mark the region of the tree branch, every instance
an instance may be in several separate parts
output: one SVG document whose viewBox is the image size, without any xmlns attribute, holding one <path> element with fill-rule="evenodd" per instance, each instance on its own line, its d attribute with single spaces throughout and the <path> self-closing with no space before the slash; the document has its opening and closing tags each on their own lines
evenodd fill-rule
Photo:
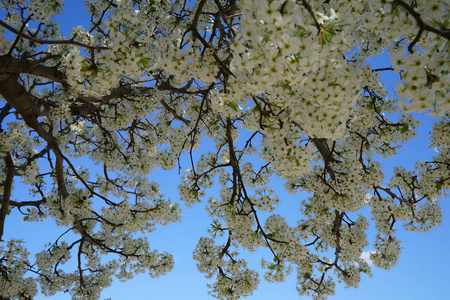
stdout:
<svg viewBox="0 0 450 300">
<path fill-rule="evenodd" d="M 73 45 L 83 47 L 93 50 L 97 50 L 108 49 L 107 47 L 99 46 L 94 46 L 82 43 L 74 40 L 74 36 L 72 39 L 68 40 L 52 40 L 48 41 L 35 38 L 20 31 L 11 26 L 4 22 L 5 21 L 0 20 L 0 25 L 17 35 L 29 40 L 35 42 L 39 44 L 53 44 L 62 45 L 60 44 Z"/>
<path fill-rule="evenodd" d="M 395 0 L 393 4 L 393 9 L 397 5 L 399 5 L 403 7 L 407 12 L 413 16 L 416 21 L 418 26 L 419 26 L 419 31 L 414 39 L 410 44 L 408 47 L 408 51 L 413 54 L 413 49 L 414 45 L 418 42 L 421 36 L 425 30 L 431 32 L 432 32 L 449 40 L 450 40 L 450 29 L 440 30 L 436 28 L 425 23 L 422 19 L 419 13 L 415 11 L 412 7 L 405 2 L 401 0 Z"/>
<path fill-rule="evenodd" d="M 4 56 L 0 56 L 0 73 L 28 74 L 43 77 L 56 82 L 65 84 L 67 79 L 65 75 L 56 68 L 58 67 L 51 67 L 40 64 L 44 61 L 42 60 L 29 60 L 19 59 L 6 55 L 2 55 Z"/>
<path fill-rule="evenodd" d="M 8 151 L 4 157 L 6 168 L 6 177 L 3 186 L 3 194 L 0 211 L 0 241 L 2 237 L 4 232 L 4 225 L 7 213 L 8 213 L 10 202 L 12 187 L 15 171 L 15 169 L 12 158 L 10 153 Z"/>
<path fill-rule="evenodd" d="M 26 124 L 37 132 L 39 136 L 46 141 L 56 157 L 55 169 L 58 188 L 62 197 L 67 198 L 68 194 L 65 184 L 65 181 L 63 171 L 63 163 L 64 157 L 59 147 L 57 140 L 48 132 L 42 127 L 37 118 L 40 114 L 41 107 L 26 90 L 18 81 L 15 74 L 0 74 L 0 93 L 5 99 L 22 117 Z"/>
<path fill-rule="evenodd" d="M 313 138 L 312 140 L 322 157 L 324 161 L 324 166 L 326 170 L 330 176 L 332 180 L 336 179 L 334 171 L 329 165 L 330 162 L 334 160 L 333 153 L 329 149 L 325 139 L 323 139 Z"/>
<path fill-rule="evenodd" d="M 45 203 L 47 201 L 44 199 L 36 201 L 9 201 L 9 205 L 12 207 L 15 207 L 20 208 L 24 206 L 34 206 L 37 208 L 41 207 L 39 206 Z"/>
<path fill-rule="evenodd" d="M 302 3 L 303 5 L 306 9 L 313 19 L 315 25 L 318 31 L 318 35 L 321 31 L 321 26 L 319 22 L 318 22 L 314 12 L 309 4 L 306 0 L 302 0 Z"/>
</svg>

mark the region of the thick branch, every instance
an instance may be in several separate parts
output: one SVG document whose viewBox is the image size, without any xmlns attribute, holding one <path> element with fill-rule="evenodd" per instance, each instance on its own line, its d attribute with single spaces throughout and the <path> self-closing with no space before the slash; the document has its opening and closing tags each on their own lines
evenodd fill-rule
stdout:
<svg viewBox="0 0 450 300">
<path fill-rule="evenodd" d="M 56 139 L 42 127 L 37 118 L 40 114 L 40 107 L 33 98 L 18 81 L 16 76 L 12 74 L 0 74 L 0 93 L 5 99 L 22 117 L 26 124 L 37 132 L 39 136 L 46 141 L 56 157 L 55 169 L 58 187 L 60 193 L 63 198 L 67 197 L 68 193 L 66 189 L 63 171 L 63 156 Z"/>
<path fill-rule="evenodd" d="M 37 103 L 36 98 L 28 93 L 22 85 L 18 81 L 16 74 L 10 74 L 0 73 L 0 95 L 4 97 L 5 100 L 21 114 L 28 126 L 32 128 L 38 123 L 36 117 L 34 121 L 32 116 L 39 116 L 46 115 L 45 111 L 49 108 L 45 108 L 44 105 Z"/>
<path fill-rule="evenodd" d="M 51 67 L 43 65 L 41 60 L 29 60 L 19 59 L 9 56 L 3 55 L 5 56 L 0 56 L 0 73 L 28 74 L 43 77 L 56 82 L 61 83 L 65 83 L 67 77 L 62 72 L 58 71 L 57 67 Z"/>
<path fill-rule="evenodd" d="M 4 225 L 7 213 L 8 213 L 13 182 L 15 171 L 15 169 L 12 158 L 10 153 L 8 152 L 4 157 L 6 168 L 6 177 L 3 183 L 3 194 L 0 211 L 0 241 L 4 232 Z"/>
<path fill-rule="evenodd" d="M 1 128 L 1 122 L 3 122 L 3 121 L 9 113 L 12 107 L 9 103 L 6 103 L 0 111 L 0 133 L 2 129 Z"/>
<path fill-rule="evenodd" d="M 324 161 L 325 168 L 330 176 L 332 180 L 335 180 L 335 174 L 333 170 L 329 165 L 330 162 L 334 160 L 333 154 L 328 147 L 325 139 L 313 138 L 312 140 L 322 157 Z"/>
</svg>

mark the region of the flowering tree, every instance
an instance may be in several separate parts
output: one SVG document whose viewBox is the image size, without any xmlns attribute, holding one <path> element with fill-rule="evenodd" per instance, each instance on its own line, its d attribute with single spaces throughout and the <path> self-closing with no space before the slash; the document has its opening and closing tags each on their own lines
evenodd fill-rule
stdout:
<svg viewBox="0 0 450 300">
<path fill-rule="evenodd" d="M 356 288 L 362 273 L 370 273 L 370 265 L 359 257 L 369 242 L 365 234 L 369 221 L 355 212 L 369 206 L 377 233 L 371 258 L 377 267 L 388 269 L 397 263 L 401 245 L 395 234 L 399 223 L 407 230 L 426 231 L 442 222 L 438 200 L 450 186 L 450 172 L 449 27 L 450 19 L 448 2 L 436 0 L 391 1 L 335 0 L 209 0 L 187 1 L 146 0 L 112 0 L 84 1 L 92 22 L 72 29 L 70 36 L 62 36 L 54 17 L 63 11 L 64 0 L 6 0 L 1 3 L 4 17 L 0 22 L 0 164 L 0 237 L 10 211 L 17 208 L 28 222 L 51 218 L 67 230 L 31 259 L 23 241 L 9 240 L 0 243 L 0 295 L 29 300 L 39 291 L 47 296 L 65 290 L 75 299 L 97 299 L 102 289 L 110 285 L 113 277 L 125 280 L 146 271 L 154 278 L 172 270 L 172 255 L 152 250 L 144 233 L 180 219 L 180 206 L 164 198 L 157 185 L 146 177 L 154 168 L 170 169 L 179 166 L 182 153 L 189 158 L 181 163 L 189 165 L 179 183 L 179 198 L 189 205 L 204 201 L 212 221 L 209 237 L 201 237 L 193 254 L 200 272 L 216 280 L 209 286 L 211 295 L 221 299 L 236 299 L 250 294 L 258 287 L 258 275 L 239 254 L 239 250 L 266 247 L 272 255 L 262 262 L 265 281 L 282 281 L 294 268 L 297 272 L 299 294 L 321 299 L 333 293 L 336 281 Z M 397 167 L 387 186 L 382 185 L 383 175 L 380 162 L 375 157 L 392 157 L 403 143 L 413 137 L 419 124 L 412 112 L 432 114 L 435 122 L 430 138 L 437 155 L 429 161 L 418 162 L 415 171 Z M 290 226 L 282 216 L 273 212 L 280 200 L 267 183 L 275 175 L 283 179 L 289 193 L 308 192 L 310 196 L 301 203 L 298 225 Z M 390 99 L 379 79 L 380 72 L 391 72 L 401 75 L 396 98 Z M 392 65 L 373 70 L 366 61 L 386 50 Z M 32 197 L 29 201 L 13 201 L 15 181 L 28 186 Z M 221 197 L 208 198 L 207 189 L 218 184 Z M 210 150 L 197 149 L 207 138 L 216 146 Z M 97 167 L 89 169 L 78 162 L 87 158 Z M 64 267 L 67 261 L 75 261 L 72 271 Z"/>
</svg>

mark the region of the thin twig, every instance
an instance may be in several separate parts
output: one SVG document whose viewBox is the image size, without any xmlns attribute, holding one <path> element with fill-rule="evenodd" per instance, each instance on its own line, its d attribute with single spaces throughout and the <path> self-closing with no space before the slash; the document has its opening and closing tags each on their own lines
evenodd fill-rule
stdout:
<svg viewBox="0 0 450 300">
<path fill-rule="evenodd" d="M 318 31 L 318 35 L 321 31 L 321 26 L 319 22 L 317 20 L 315 16 L 315 14 L 308 2 L 306 0 L 302 0 L 302 2 L 304 6 L 313 19 L 315 25 Z"/>
</svg>

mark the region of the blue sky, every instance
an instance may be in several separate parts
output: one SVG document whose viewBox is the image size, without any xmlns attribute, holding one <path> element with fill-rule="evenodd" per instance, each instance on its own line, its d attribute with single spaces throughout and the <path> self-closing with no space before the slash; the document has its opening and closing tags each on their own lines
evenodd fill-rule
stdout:
<svg viewBox="0 0 450 300">
<path fill-rule="evenodd" d="M 328 298 L 332 300 L 373 300 L 395 300 L 399 299 L 418 300 L 431 299 L 435 300 L 448 299 L 448 290 L 450 286 L 450 263 L 449 258 L 450 250 L 450 198 L 441 199 L 444 218 L 443 226 L 432 229 L 429 233 L 406 232 L 400 228 L 398 236 L 402 243 L 403 251 L 398 264 L 390 271 L 372 268 L 373 277 L 363 276 L 359 289 L 347 289 L 338 285 L 335 296 Z M 170 274 L 154 280 L 143 274 L 125 283 L 117 282 L 103 292 L 102 298 L 142 300 L 146 299 L 169 300 L 175 299 L 192 300 L 214 299 L 207 294 L 207 280 L 197 270 L 192 253 L 200 236 L 206 236 L 210 221 L 202 203 L 191 208 L 183 207 L 183 222 L 168 225 L 160 228 L 149 236 L 151 248 L 172 253 L 175 259 L 175 268 Z M 12 213 L 7 220 L 4 239 L 13 238 L 22 238 L 28 243 L 30 252 L 40 250 L 45 243 L 55 238 L 66 229 L 56 227 L 53 222 L 31 223 L 23 221 L 17 213 Z M 426 116 L 419 116 L 425 125 L 419 130 L 419 135 L 410 142 L 406 144 L 396 157 L 385 161 L 385 171 L 388 175 L 394 165 L 402 165 L 411 170 L 416 160 L 430 158 L 434 151 L 428 147 L 428 137 L 430 129 L 430 121 Z M 308 299 L 304 297 L 299 297 L 295 288 L 296 275 L 294 271 L 284 283 L 271 284 L 261 281 L 260 288 L 249 299 L 259 300 L 274 299 Z M 66 1 L 64 16 L 61 20 L 63 30 L 66 34 L 71 27 L 81 25 L 88 26 L 89 17 L 82 18 L 80 8 L 84 5 L 82 0 Z M 282 202 L 278 211 L 289 218 L 300 218 L 299 205 L 305 194 L 289 195 L 283 191 L 282 183 L 275 180 L 272 184 L 279 186 Z M 149 175 L 160 183 L 163 194 L 176 201 L 178 197 L 176 193 L 178 180 L 174 180 L 174 176 L 178 176 L 175 171 L 169 173 L 158 170 Z M 260 252 L 250 256 L 250 267 L 259 268 Z M 47 299 L 70 299 L 68 295 L 59 294 L 50 298 L 39 296 L 35 300 Z M 27 195 L 15 194 L 16 200 L 28 200 Z M 392 89 L 395 77 L 385 77 Z M 384 62 L 374 61 L 377 66 L 385 68 L 385 57 Z M 369 236 L 373 229 L 373 224 L 369 230 Z M 373 250 L 368 246 L 367 251 Z"/>
</svg>

